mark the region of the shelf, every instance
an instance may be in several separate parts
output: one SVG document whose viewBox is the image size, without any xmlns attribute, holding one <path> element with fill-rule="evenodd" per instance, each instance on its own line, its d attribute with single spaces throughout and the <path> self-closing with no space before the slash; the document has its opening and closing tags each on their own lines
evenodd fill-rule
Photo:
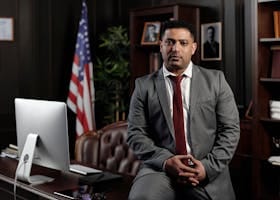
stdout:
<svg viewBox="0 0 280 200">
<path fill-rule="evenodd" d="M 273 43 L 279 43 L 280 45 L 280 38 L 260 38 L 259 41 L 263 43 L 270 43 L 268 44 Z"/>
<path fill-rule="evenodd" d="M 279 91 L 280 85 L 280 78 L 260 78 L 259 80 L 259 84 L 265 86 L 265 88 L 264 88 L 269 94 L 269 98 L 280 99 L 280 95 Z"/>
<path fill-rule="evenodd" d="M 275 83 L 280 84 L 280 78 L 260 78 L 260 82 L 267 83 Z"/>
<path fill-rule="evenodd" d="M 269 163 L 272 167 L 279 168 L 280 170 L 280 165 L 279 164 L 275 164 Z"/>
<path fill-rule="evenodd" d="M 261 123 L 262 122 L 269 123 L 280 123 L 280 119 L 276 119 L 266 118 L 260 118 Z"/>
<path fill-rule="evenodd" d="M 263 3 L 276 2 L 280 2 L 279 0 L 258 0 L 258 3 Z"/>
</svg>

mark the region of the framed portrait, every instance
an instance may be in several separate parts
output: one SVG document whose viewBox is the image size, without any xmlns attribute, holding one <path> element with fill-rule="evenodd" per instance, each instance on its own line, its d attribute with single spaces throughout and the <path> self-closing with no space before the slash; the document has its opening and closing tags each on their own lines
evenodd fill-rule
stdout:
<svg viewBox="0 0 280 200">
<path fill-rule="evenodd" d="M 4 17 L 0 17 L 0 41 L 13 41 L 14 39 L 14 29 L 13 31 L 14 23 L 13 18 Z"/>
<path fill-rule="evenodd" d="M 221 22 L 217 22 L 213 23 L 209 23 L 203 24 L 201 26 L 201 60 L 206 61 L 218 61 L 222 60 L 222 27 Z"/>
<path fill-rule="evenodd" d="M 142 45 L 155 45 L 159 44 L 160 27 L 161 23 L 159 21 L 155 21 L 153 22 L 146 22 L 145 21 L 142 35 L 141 44 Z"/>
</svg>

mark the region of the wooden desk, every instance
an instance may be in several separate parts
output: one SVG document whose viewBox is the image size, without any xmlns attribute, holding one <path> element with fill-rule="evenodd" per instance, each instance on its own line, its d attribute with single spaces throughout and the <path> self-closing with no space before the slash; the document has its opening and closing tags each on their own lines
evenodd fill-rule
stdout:
<svg viewBox="0 0 280 200">
<path fill-rule="evenodd" d="M 34 165 L 33 164 L 32 170 L 32 174 L 37 174 L 45 175 L 56 179 L 52 182 L 34 186 L 17 180 L 17 187 L 16 191 L 17 195 L 17 199 L 25 200 L 30 199 L 34 200 L 39 199 L 48 199 L 54 200 L 58 199 L 63 200 L 67 199 L 53 194 L 54 191 L 63 190 L 73 188 L 78 185 L 79 181 L 79 177 L 83 175 L 75 174 L 70 172 L 65 173 L 50 169 Z M 0 158 L 0 195 L 1 199 L 13 199 L 14 178 L 17 165 L 17 161 L 13 159 L 7 158 Z M 106 193 L 106 200 L 126 200 L 132 183 L 133 177 L 127 176 L 123 176 L 123 179 L 112 183 L 108 189 Z"/>
</svg>

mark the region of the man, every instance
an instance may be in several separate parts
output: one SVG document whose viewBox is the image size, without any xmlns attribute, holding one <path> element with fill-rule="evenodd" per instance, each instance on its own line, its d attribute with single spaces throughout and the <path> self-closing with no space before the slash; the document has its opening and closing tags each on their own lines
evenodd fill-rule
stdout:
<svg viewBox="0 0 280 200">
<path fill-rule="evenodd" d="M 228 166 L 235 152 L 239 139 L 240 132 L 239 125 L 239 116 L 233 94 L 221 71 L 204 69 L 192 63 L 191 58 L 197 48 L 192 27 L 183 21 L 168 21 L 162 25 L 160 48 L 163 60 L 163 66 L 157 71 L 149 75 L 139 78 L 135 82 L 135 89 L 131 98 L 130 109 L 128 119 L 128 144 L 143 163 L 133 183 L 129 196 L 129 200 L 163 200 L 192 199 L 207 200 L 211 199 L 220 200 L 231 200 L 235 199 Z M 177 117 L 177 109 L 173 103 L 174 84 L 170 77 L 183 77 L 180 85 L 182 94 L 181 98 L 183 106 L 183 122 L 178 124 L 173 118 Z M 177 140 L 178 126 L 183 124 L 185 139 Z M 185 154 L 177 153 L 177 148 L 182 141 L 186 150 Z"/>
<path fill-rule="evenodd" d="M 213 26 L 209 26 L 207 29 L 207 40 L 204 44 L 204 58 L 219 58 L 219 44 L 216 40 L 215 42 L 215 28 Z"/>
</svg>

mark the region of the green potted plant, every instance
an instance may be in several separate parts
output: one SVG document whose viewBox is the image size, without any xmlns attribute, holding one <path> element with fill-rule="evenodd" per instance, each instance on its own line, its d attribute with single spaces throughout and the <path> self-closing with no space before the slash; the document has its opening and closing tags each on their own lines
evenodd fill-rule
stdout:
<svg viewBox="0 0 280 200">
<path fill-rule="evenodd" d="M 95 117 L 99 118 L 99 122 L 100 126 L 117 121 L 126 119 L 126 115 L 128 111 L 129 99 L 129 84 L 130 80 L 129 61 L 129 41 L 128 36 L 127 29 L 122 26 L 110 26 L 106 32 L 100 35 L 99 54 L 96 59 L 96 63 L 94 67 L 95 96 L 96 100 L 95 104 L 97 116 Z"/>
</svg>

